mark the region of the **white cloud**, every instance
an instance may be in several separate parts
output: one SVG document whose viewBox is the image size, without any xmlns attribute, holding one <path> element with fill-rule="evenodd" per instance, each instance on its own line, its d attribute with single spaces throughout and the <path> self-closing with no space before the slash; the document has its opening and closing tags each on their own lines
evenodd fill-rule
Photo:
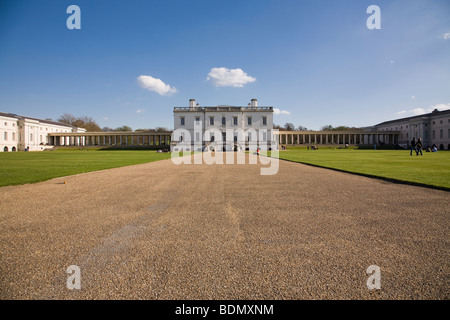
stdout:
<svg viewBox="0 0 450 320">
<path fill-rule="evenodd" d="M 285 110 L 281 110 L 278 108 L 274 108 L 273 111 L 274 111 L 274 115 L 281 115 L 279 114 L 286 115 L 290 115 L 290 112 Z"/>
<path fill-rule="evenodd" d="M 394 60 L 390 60 L 390 63 L 393 64 L 396 62 Z"/>
<path fill-rule="evenodd" d="M 168 96 L 172 94 L 177 92 L 176 88 L 164 83 L 164 82 L 159 79 L 157 79 L 147 75 L 142 75 L 137 78 L 137 79 L 139 86 L 150 91 L 153 91 L 161 95 L 165 95 Z"/>
<path fill-rule="evenodd" d="M 443 36 L 443 39 L 446 40 L 450 39 L 450 32 L 447 32 L 449 33 L 445 33 Z"/>
<path fill-rule="evenodd" d="M 223 86 L 242 87 L 248 83 L 255 82 L 256 79 L 248 75 L 243 70 L 239 68 L 235 69 L 229 69 L 222 67 L 220 68 L 212 68 L 209 73 L 207 79 L 209 81 L 211 80 L 215 86 Z"/>
<path fill-rule="evenodd" d="M 440 111 L 449 110 L 450 108 L 450 103 L 446 103 L 448 104 L 438 104 L 434 105 L 424 108 L 417 108 L 407 111 L 405 110 L 397 112 L 396 115 L 400 115 L 411 116 L 420 115 L 430 113 L 434 110 L 436 109 Z"/>
<path fill-rule="evenodd" d="M 102 118 L 104 121 L 108 121 L 110 119 L 108 117 L 104 117 Z"/>
<path fill-rule="evenodd" d="M 415 99 L 416 98 L 413 94 L 413 96 L 411 96 L 411 99 Z"/>
<path fill-rule="evenodd" d="M 136 112 L 138 114 L 142 113 L 146 110 L 144 109 L 137 109 Z"/>
</svg>

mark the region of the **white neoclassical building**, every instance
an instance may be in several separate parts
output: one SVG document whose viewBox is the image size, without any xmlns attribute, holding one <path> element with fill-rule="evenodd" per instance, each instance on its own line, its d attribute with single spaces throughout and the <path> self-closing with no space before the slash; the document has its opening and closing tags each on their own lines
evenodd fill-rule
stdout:
<svg viewBox="0 0 450 320">
<path fill-rule="evenodd" d="M 383 132 L 388 131 L 399 131 L 399 143 L 408 145 L 414 136 L 416 139 L 421 138 L 425 147 L 435 145 L 440 149 L 450 150 L 450 110 L 439 111 L 436 108 L 433 112 L 426 114 L 388 121 L 378 124 L 374 126 L 375 130 Z"/>
<path fill-rule="evenodd" d="M 63 123 L 47 120 L 38 119 L 9 113 L 4 113 L 0 112 L 0 152 L 17 151 L 22 151 L 26 150 L 33 151 L 40 151 L 54 147 L 54 139 L 50 135 L 53 133 L 83 133 L 87 131 L 83 128 L 73 127 Z"/>
<path fill-rule="evenodd" d="M 194 99 L 190 99 L 189 103 L 189 107 L 174 107 L 174 129 L 171 146 L 172 150 L 199 151 L 243 151 L 247 149 L 256 150 L 257 147 L 270 149 L 276 146 L 273 127 L 273 107 L 269 106 L 258 106 L 257 99 L 252 99 L 250 103 L 246 106 L 230 106 L 226 105 L 210 106 L 199 106 Z"/>
</svg>

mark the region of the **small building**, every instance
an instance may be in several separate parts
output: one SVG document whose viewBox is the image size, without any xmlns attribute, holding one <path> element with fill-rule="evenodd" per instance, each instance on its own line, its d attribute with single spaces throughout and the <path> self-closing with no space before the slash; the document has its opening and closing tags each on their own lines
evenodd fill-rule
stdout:
<svg viewBox="0 0 450 320">
<path fill-rule="evenodd" d="M 189 103 L 189 107 L 174 107 L 174 133 L 171 146 L 174 151 L 181 148 L 186 151 L 244 151 L 247 149 L 255 149 L 261 147 L 269 149 L 275 144 L 273 132 L 273 106 L 258 106 L 257 99 L 252 99 L 250 103 L 246 106 L 230 106 L 226 105 L 210 106 L 200 106 L 194 99 L 190 99 Z"/>
</svg>

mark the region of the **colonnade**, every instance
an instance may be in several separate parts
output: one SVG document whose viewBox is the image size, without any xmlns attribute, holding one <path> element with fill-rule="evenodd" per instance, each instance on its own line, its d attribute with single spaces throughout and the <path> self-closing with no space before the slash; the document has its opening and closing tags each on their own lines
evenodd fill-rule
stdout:
<svg viewBox="0 0 450 320">
<path fill-rule="evenodd" d="M 48 144 L 56 146 L 140 146 L 149 146 L 170 145 L 171 132 L 159 133 L 104 133 L 106 132 L 97 133 L 89 132 L 91 133 L 50 133 L 48 137 Z"/>
<path fill-rule="evenodd" d="M 347 132 L 325 131 L 280 131 L 278 134 L 278 141 L 280 145 L 298 145 L 302 144 L 313 145 L 343 145 L 347 144 L 352 145 L 370 145 L 391 144 L 397 144 L 399 140 L 399 132 L 379 132 L 363 131 Z"/>
</svg>

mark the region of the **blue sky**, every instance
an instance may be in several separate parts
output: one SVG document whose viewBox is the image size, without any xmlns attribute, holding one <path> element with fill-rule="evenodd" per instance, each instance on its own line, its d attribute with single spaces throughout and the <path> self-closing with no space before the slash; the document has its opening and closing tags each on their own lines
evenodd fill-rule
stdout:
<svg viewBox="0 0 450 320">
<path fill-rule="evenodd" d="M 0 0 L 0 111 L 56 120 L 63 113 L 92 117 L 102 126 L 115 127 L 127 125 L 134 129 L 161 126 L 173 128 L 173 106 L 186 106 L 192 97 L 202 106 L 221 105 L 246 105 L 255 97 L 261 106 L 273 106 L 281 111 L 273 119 L 276 124 L 292 123 L 316 130 L 325 125 L 369 126 L 384 121 L 426 112 L 434 108 L 450 108 L 450 0 L 369 0 L 313 0 L 309 1 L 229 0 L 224 1 L 208 0 L 139 0 L 116 1 L 88 0 L 46 0 L 38 1 Z M 68 5 L 79 5 L 81 12 L 81 30 L 69 30 L 66 25 Z M 381 8 L 381 30 L 369 30 L 365 23 L 370 16 L 366 11 L 371 4 Z"/>
</svg>

